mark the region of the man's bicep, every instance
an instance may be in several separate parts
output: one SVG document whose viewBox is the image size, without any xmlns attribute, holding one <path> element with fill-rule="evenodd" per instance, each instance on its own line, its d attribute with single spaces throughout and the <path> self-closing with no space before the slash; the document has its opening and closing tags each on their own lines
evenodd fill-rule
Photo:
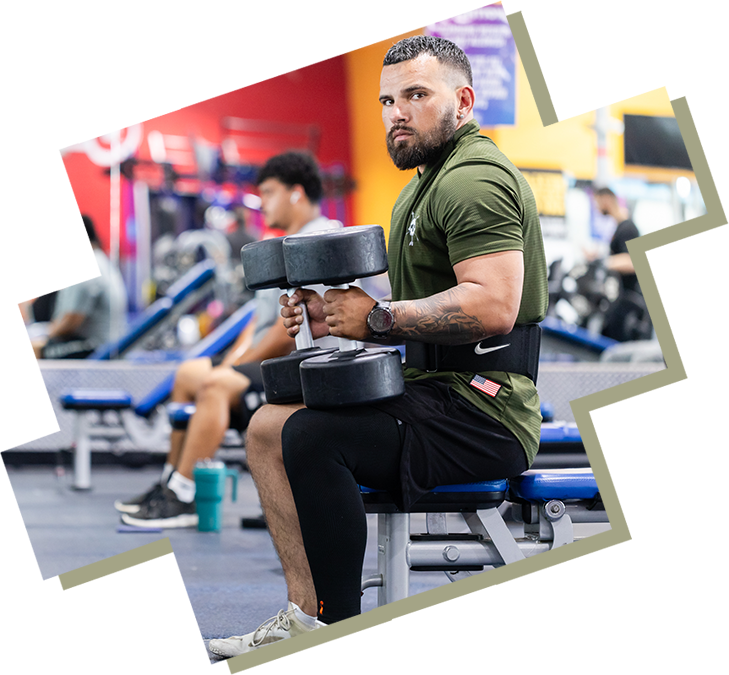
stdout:
<svg viewBox="0 0 729 675">
<path fill-rule="evenodd" d="M 517 282 L 521 285 L 524 272 L 522 250 L 511 250 L 471 257 L 454 265 L 454 270 L 458 283 L 469 282 L 481 284 L 500 283 L 512 284 Z"/>
<path fill-rule="evenodd" d="M 512 250 L 478 256 L 467 259 L 454 265 L 454 270 L 458 284 L 469 289 L 469 293 L 482 309 L 483 313 L 498 312 L 507 323 L 515 321 L 520 307 L 523 287 L 524 268 L 522 251 Z"/>
</svg>

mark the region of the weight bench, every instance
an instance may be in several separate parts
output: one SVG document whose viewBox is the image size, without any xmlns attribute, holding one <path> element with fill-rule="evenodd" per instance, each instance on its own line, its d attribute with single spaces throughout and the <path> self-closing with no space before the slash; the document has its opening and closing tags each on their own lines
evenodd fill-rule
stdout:
<svg viewBox="0 0 729 675">
<path fill-rule="evenodd" d="M 570 324 L 551 316 L 547 316 L 541 323 L 542 333 L 542 354 L 544 355 L 554 352 L 559 354 L 565 353 L 580 361 L 598 361 L 603 351 L 620 343 L 613 339 L 593 333 L 584 328 Z"/>
<path fill-rule="evenodd" d="M 378 606 L 408 597 L 410 571 L 443 571 L 452 582 L 489 567 L 499 567 L 576 541 L 573 523 L 599 523 L 609 526 L 593 473 L 590 469 L 560 469 L 562 470 L 528 471 L 513 479 L 437 487 L 416 502 L 408 513 L 400 512 L 386 493 L 360 487 L 366 512 L 377 514 L 377 573 L 362 579 L 362 590 L 373 587 L 378 589 Z M 426 533 L 410 534 L 410 513 L 426 513 Z M 446 514 L 460 515 L 469 532 L 448 532 Z M 505 518 L 511 511 L 513 521 L 508 524 Z"/>
<path fill-rule="evenodd" d="M 84 389 L 69 390 L 61 394 L 60 401 L 62 408 L 75 413 L 73 449 L 74 453 L 74 477 L 72 487 L 76 490 L 89 490 L 91 486 L 91 448 L 93 439 L 101 439 L 113 442 L 129 437 L 137 447 L 143 448 L 158 445 L 166 439 L 170 430 L 170 424 L 166 414 L 155 414 L 171 395 L 175 377 L 173 372 L 161 382 L 135 406 L 131 395 L 126 391 L 115 389 L 92 390 Z M 251 300 L 235 312 L 210 334 L 187 352 L 183 360 L 215 355 L 229 347 L 248 324 L 255 311 L 255 301 Z M 119 421 L 110 425 L 103 414 L 108 411 L 113 411 Z"/>
<path fill-rule="evenodd" d="M 589 468 L 589 461 L 584 449 L 580 432 L 575 423 L 559 422 L 543 422 L 541 426 L 540 447 L 531 469 L 539 469 L 578 468 Z"/>
<path fill-rule="evenodd" d="M 215 264 L 209 259 L 197 264 L 173 284 L 169 288 L 166 294 L 151 304 L 129 327 L 125 335 L 118 340 L 101 346 L 88 356 L 88 360 L 108 360 L 120 358 L 146 340 L 151 338 L 166 325 L 172 322 L 200 301 L 208 292 L 215 278 Z"/>
</svg>

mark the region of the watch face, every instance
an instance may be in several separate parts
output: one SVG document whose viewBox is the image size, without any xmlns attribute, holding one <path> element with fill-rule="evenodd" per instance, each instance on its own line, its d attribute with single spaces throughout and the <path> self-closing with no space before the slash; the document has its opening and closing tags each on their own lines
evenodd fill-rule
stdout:
<svg viewBox="0 0 729 675">
<path fill-rule="evenodd" d="M 373 331 L 377 333 L 383 333 L 389 331 L 393 323 L 393 318 L 390 312 L 383 308 L 375 307 L 370 316 L 370 326 Z"/>
</svg>

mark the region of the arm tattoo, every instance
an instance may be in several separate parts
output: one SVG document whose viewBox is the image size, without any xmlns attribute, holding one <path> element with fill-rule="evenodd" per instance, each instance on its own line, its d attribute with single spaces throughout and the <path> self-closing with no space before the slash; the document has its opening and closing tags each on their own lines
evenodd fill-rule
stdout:
<svg viewBox="0 0 729 675">
<path fill-rule="evenodd" d="M 461 306 L 462 289 L 456 287 L 426 298 L 394 303 L 391 308 L 396 319 L 392 334 L 408 339 L 412 339 L 441 344 L 469 344 L 483 339 L 488 336 L 488 331 L 478 317 L 467 314 Z"/>
</svg>

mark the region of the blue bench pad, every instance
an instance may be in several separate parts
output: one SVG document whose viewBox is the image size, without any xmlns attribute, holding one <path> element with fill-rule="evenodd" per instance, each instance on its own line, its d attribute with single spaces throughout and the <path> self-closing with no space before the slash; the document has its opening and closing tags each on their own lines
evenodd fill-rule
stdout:
<svg viewBox="0 0 729 675">
<path fill-rule="evenodd" d="M 410 507 L 410 513 L 445 512 L 464 512 L 492 508 L 500 505 L 504 501 L 509 483 L 505 480 L 496 480 L 454 485 L 440 486 L 425 494 Z M 359 486 L 367 513 L 391 513 L 398 512 L 397 507 L 387 492 Z"/>
<path fill-rule="evenodd" d="M 606 349 L 619 343 L 616 340 L 592 333 L 586 329 L 565 322 L 554 317 L 548 316 L 540 324 L 546 335 L 551 335 L 566 342 L 570 342 L 597 353 L 601 353 Z"/>
<path fill-rule="evenodd" d="M 440 486 L 433 489 L 429 494 L 452 493 L 491 493 L 504 492 L 508 486 L 507 480 L 498 480 L 496 481 L 487 481 L 464 484 Z M 360 486 L 360 489 L 363 494 L 381 493 L 382 491 Z"/>
<path fill-rule="evenodd" d="M 544 422 L 541 426 L 540 443 L 581 443 L 582 441 L 580 432 L 576 424 L 572 423 L 548 423 Z"/>
<path fill-rule="evenodd" d="M 190 418 L 194 413 L 196 409 L 196 405 L 193 403 L 173 403 L 168 404 L 166 407 L 167 412 L 170 423 L 173 429 L 182 430 L 186 429 Z"/>
<path fill-rule="evenodd" d="M 486 494 L 504 492 L 508 486 L 509 499 L 517 499 L 532 502 L 540 502 L 552 499 L 594 499 L 599 493 L 593 472 L 589 469 L 561 469 L 557 470 L 528 471 L 517 477 L 508 480 L 489 481 L 464 484 L 440 486 L 431 491 L 427 496 L 434 496 L 440 494 L 448 494 L 455 497 L 458 493 L 466 500 L 485 496 Z M 384 494 L 380 491 L 360 486 L 361 494 L 366 495 Z"/>
<path fill-rule="evenodd" d="M 193 292 L 212 280 L 215 275 L 215 263 L 211 260 L 206 260 L 197 264 L 169 288 L 165 296 L 152 303 L 129 327 L 125 335 L 119 340 L 100 347 L 88 358 L 92 360 L 109 360 L 116 355 L 122 355 L 136 343 L 146 334 L 168 317 L 175 306 Z"/>
<path fill-rule="evenodd" d="M 531 470 L 509 481 L 509 498 L 533 502 L 540 502 L 552 499 L 594 499 L 598 494 L 598 488 L 592 469 L 557 469 L 537 471 Z"/>
<path fill-rule="evenodd" d="M 64 392 L 60 397 L 60 401 L 63 408 L 70 410 L 104 410 L 113 409 L 117 410 L 130 408 L 132 404 L 132 397 L 128 392 L 121 390 L 85 390 L 80 389 Z"/>
</svg>

